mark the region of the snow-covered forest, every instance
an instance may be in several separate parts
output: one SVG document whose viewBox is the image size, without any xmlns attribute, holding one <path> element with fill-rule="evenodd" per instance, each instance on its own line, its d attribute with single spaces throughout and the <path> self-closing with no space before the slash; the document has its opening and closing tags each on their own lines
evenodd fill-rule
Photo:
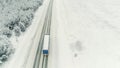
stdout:
<svg viewBox="0 0 120 68">
<path fill-rule="evenodd" d="M 44 0 L 0 0 L 0 64 L 1 64 L 6 61 L 7 61 L 10 56 L 11 58 L 13 53 L 14 55 L 15 49 L 12 44 L 10 40 L 11 37 L 14 36 L 19 37 L 22 33 L 26 31 L 27 27 L 28 27 L 33 23 L 31 23 L 34 16 L 34 12 L 37 10 L 40 5 L 42 5 L 43 1 Z"/>
</svg>

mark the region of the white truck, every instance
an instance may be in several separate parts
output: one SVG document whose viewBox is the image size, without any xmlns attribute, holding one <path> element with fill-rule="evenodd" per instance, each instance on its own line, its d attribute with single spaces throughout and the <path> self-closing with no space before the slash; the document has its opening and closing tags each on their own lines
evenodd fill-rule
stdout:
<svg viewBox="0 0 120 68">
<path fill-rule="evenodd" d="M 48 53 L 50 42 L 50 35 L 44 35 L 43 47 L 42 51 L 44 56 L 45 55 L 48 55 Z"/>
</svg>

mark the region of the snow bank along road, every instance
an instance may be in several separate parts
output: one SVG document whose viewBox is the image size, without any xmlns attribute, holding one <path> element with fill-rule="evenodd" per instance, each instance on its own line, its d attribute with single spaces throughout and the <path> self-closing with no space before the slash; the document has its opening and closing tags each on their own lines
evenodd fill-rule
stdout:
<svg viewBox="0 0 120 68">
<path fill-rule="evenodd" d="M 52 45 L 50 49 L 52 54 L 49 55 L 49 59 L 47 60 L 52 60 L 52 62 L 48 64 L 51 68 L 120 68 L 120 28 L 119 24 L 120 20 L 120 4 L 119 6 L 120 2 L 119 0 L 103 0 L 105 1 L 99 0 L 55 0 L 54 3 L 53 9 L 56 9 L 54 10 L 53 11 L 53 20 L 51 26 L 52 28 L 54 26 L 55 29 L 51 28 L 52 36 L 54 35 L 55 38 L 51 40 Z"/>
</svg>

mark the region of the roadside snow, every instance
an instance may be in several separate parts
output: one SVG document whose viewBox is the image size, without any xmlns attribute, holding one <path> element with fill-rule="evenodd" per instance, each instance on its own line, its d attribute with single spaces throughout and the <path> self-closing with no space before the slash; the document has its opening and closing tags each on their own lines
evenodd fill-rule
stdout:
<svg viewBox="0 0 120 68">
<path fill-rule="evenodd" d="M 53 23 L 55 27 L 52 28 L 52 32 L 55 36 L 53 39 L 51 44 L 51 52 L 50 59 L 54 59 L 52 60 L 50 60 L 49 63 L 50 68 L 120 68 L 120 28 L 119 24 L 120 20 L 120 1 L 118 0 L 75 0 L 54 0 L 53 17 L 54 15 Z"/>
</svg>

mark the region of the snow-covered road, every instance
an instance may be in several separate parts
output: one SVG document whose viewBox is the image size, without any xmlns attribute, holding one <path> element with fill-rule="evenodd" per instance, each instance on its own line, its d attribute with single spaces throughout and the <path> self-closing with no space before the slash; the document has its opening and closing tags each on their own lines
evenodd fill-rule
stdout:
<svg viewBox="0 0 120 68">
<path fill-rule="evenodd" d="M 103 0 L 105 1 L 99 0 L 56 0 L 54 1 L 53 14 L 52 27 L 51 34 L 53 38 L 51 40 L 51 44 L 49 60 L 49 68 L 120 68 L 120 25 L 120 8 L 120 1 L 118 0 Z"/>
</svg>

